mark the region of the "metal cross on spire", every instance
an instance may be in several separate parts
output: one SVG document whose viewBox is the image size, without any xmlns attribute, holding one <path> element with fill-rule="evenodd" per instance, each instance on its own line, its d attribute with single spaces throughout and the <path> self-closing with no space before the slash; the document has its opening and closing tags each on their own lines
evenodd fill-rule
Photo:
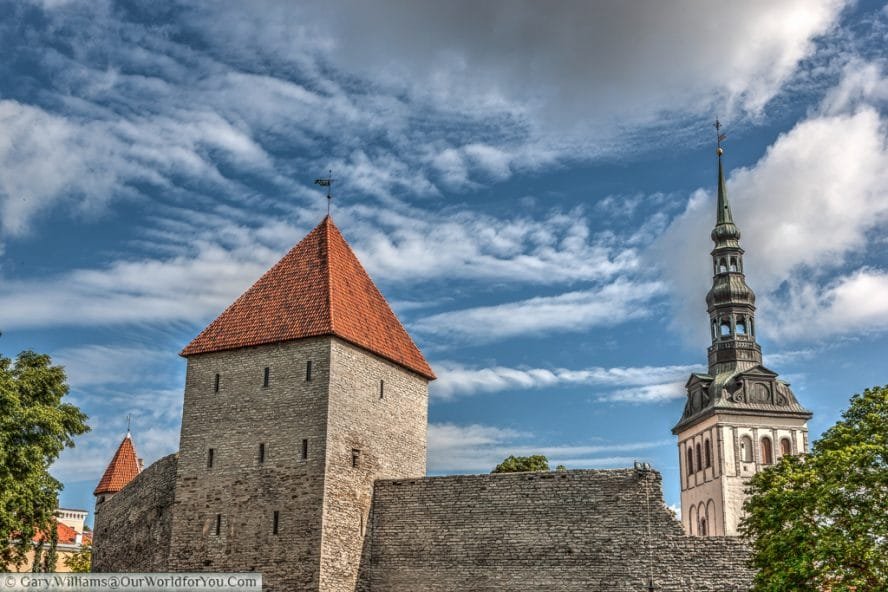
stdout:
<svg viewBox="0 0 888 592">
<path fill-rule="evenodd" d="M 328 178 L 319 178 L 314 181 L 314 183 L 322 187 L 327 187 L 327 192 L 326 196 L 327 200 L 327 215 L 330 216 L 331 205 L 333 197 L 332 194 L 332 183 L 335 181 L 332 177 L 332 170 L 328 170 Z"/>
</svg>

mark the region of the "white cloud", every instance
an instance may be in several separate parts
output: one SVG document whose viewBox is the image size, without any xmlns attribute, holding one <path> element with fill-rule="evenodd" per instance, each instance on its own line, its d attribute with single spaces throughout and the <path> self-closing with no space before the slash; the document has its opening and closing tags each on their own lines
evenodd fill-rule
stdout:
<svg viewBox="0 0 888 592">
<path fill-rule="evenodd" d="M 788 339 L 821 338 L 839 334 L 856 334 L 888 330 L 888 277 L 888 270 L 869 269 L 864 268 L 847 275 L 843 275 L 822 286 L 809 282 L 799 281 L 790 284 L 787 297 L 779 303 L 786 305 L 783 309 L 785 313 L 774 317 L 777 333 Z"/>
<path fill-rule="evenodd" d="M 134 21 L 104 3 L 82 3 L 75 9 L 55 10 L 45 2 L 46 36 L 62 34 L 72 52 L 61 53 L 45 47 L 35 61 L 59 91 L 41 107 L 4 101 L 0 114 L 0 206 L 4 236 L 25 234 L 35 216 L 62 202 L 76 211 L 99 211 L 115 198 L 141 196 L 145 182 L 172 194 L 197 181 L 227 199 L 249 193 L 226 177 L 225 170 L 235 166 L 260 174 L 291 195 L 304 196 L 306 189 L 289 182 L 272 156 L 285 143 L 325 157 L 287 157 L 287 168 L 349 170 L 341 186 L 385 200 L 395 191 L 431 195 L 439 193 L 438 182 L 456 189 L 507 178 L 516 171 L 622 151 L 642 128 L 658 128 L 667 111 L 680 118 L 710 113 L 715 104 L 741 114 L 758 114 L 814 48 L 813 39 L 834 27 L 845 0 L 800 0 L 744 3 L 701 12 L 693 1 L 668 6 L 651 0 L 644 3 L 591 4 L 571 1 L 554 8 L 533 2 L 476 4 L 464 1 L 435 5 L 382 2 L 369 7 L 264 2 L 250 10 L 235 2 L 183 7 L 179 14 L 199 43 L 189 46 Z M 654 145 L 652 129 L 645 129 L 646 145 Z M 104 47 L 114 60 L 105 60 L 95 47 Z M 39 27 L 30 43 L 41 48 Z"/>
<path fill-rule="evenodd" d="M 640 452 L 672 444 L 670 440 L 647 441 L 588 445 L 563 445 L 533 444 L 534 435 L 510 429 L 476 424 L 462 425 L 447 423 L 430 423 L 428 434 L 428 455 L 429 471 L 433 473 L 448 472 L 488 472 L 509 455 L 524 456 L 541 454 L 547 457 L 552 468 L 562 463 L 569 468 L 587 468 L 621 466 L 630 466 L 639 457 L 621 453 Z"/>
<path fill-rule="evenodd" d="M 684 365 L 657 367 L 618 367 L 610 368 L 596 367 L 579 370 L 534 368 L 514 368 L 506 367 L 472 368 L 453 362 L 440 362 L 434 364 L 438 378 L 430 387 L 433 398 L 444 400 L 481 393 L 496 392 L 507 390 L 520 390 L 550 388 L 569 385 L 586 385 L 596 387 L 624 387 L 622 398 L 615 395 L 606 395 L 604 399 L 636 402 L 655 401 L 675 397 L 675 385 L 679 387 L 683 397 L 683 383 L 692 371 L 699 370 L 696 366 Z"/>
<path fill-rule="evenodd" d="M 409 79 L 413 90 L 467 109 L 496 111 L 505 107 L 523 117 L 544 134 L 546 124 L 556 133 L 574 133 L 572 140 L 592 128 L 600 132 L 595 140 L 613 140 L 616 121 L 627 127 L 650 123 L 673 105 L 681 105 L 684 112 L 705 113 L 715 104 L 755 114 L 771 99 L 803 59 L 813 52 L 813 39 L 831 29 L 847 2 L 838 0 L 733 3 L 708 12 L 692 1 L 665 4 L 657 1 L 618 3 L 563 2 L 555 6 L 533 2 L 490 2 L 481 7 L 467 0 L 440 4 L 384 2 L 342 10 L 337 3 L 298 9 L 331 31 L 334 62 L 354 72 L 371 71 L 390 85 Z M 221 18 L 236 19 L 236 7 Z M 276 47 L 281 40 L 273 39 L 269 45 Z"/>
<path fill-rule="evenodd" d="M 662 402 L 671 400 L 684 398 L 687 394 L 684 386 L 687 379 L 685 376 L 685 380 L 659 384 L 647 385 L 624 389 L 610 393 L 601 398 L 602 400 L 618 402 L 643 403 Z"/>
<path fill-rule="evenodd" d="M 489 341 L 521 335 L 535 334 L 546 332 L 582 331 L 595 326 L 611 326 L 631 319 L 642 318 L 650 314 L 651 310 L 643 306 L 664 292 L 664 286 L 657 282 L 634 282 L 621 277 L 600 288 L 570 292 L 554 296 L 537 297 L 505 304 L 450 311 L 429 316 L 412 324 L 415 329 L 426 334 L 458 339 L 470 339 L 474 341 Z"/>
<path fill-rule="evenodd" d="M 885 61 L 873 62 L 857 59 L 853 59 L 844 66 L 842 77 L 838 85 L 828 91 L 822 102 L 819 110 L 828 115 L 832 115 L 849 112 L 866 105 L 881 104 L 888 102 L 888 77 L 885 70 L 886 65 Z"/>
<path fill-rule="evenodd" d="M 496 217 L 466 210 L 446 211 L 436 214 L 408 208 L 396 211 L 356 206 L 345 212 L 345 229 L 361 260 L 373 276 L 387 279 L 416 281 L 426 278 L 508 280 L 517 282 L 547 284 L 606 279 L 638 268 L 638 257 L 635 249 L 623 247 L 608 237 L 590 236 L 589 221 L 582 211 L 554 212 L 537 219 L 520 215 Z"/>
<path fill-rule="evenodd" d="M 220 312 L 304 235 L 307 229 L 260 214 L 250 215 L 247 210 L 198 211 L 176 208 L 144 232 L 144 246 L 158 256 L 113 261 L 103 267 L 77 269 L 66 273 L 27 280 L 8 280 L 0 284 L 0 326 L 7 330 L 54 325 L 109 325 L 132 323 L 198 322 Z M 521 215 L 499 219 L 462 210 L 434 214 L 406 206 L 397 212 L 384 209 L 354 206 L 341 208 L 336 216 L 341 228 L 372 277 L 381 282 L 412 282 L 443 279 L 498 280 L 537 284 L 563 284 L 583 280 L 605 280 L 638 267 L 638 256 L 633 248 L 624 249 L 611 239 L 590 236 L 587 218 L 579 212 L 568 214 L 553 212 L 538 221 Z M 409 302 L 403 311 L 439 305 L 450 300 L 438 297 Z M 602 297 L 619 298 L 616 288 L 602 290 Z M 293 217 L 298 221 L 310 218 L 313 212 L 303 210 Z"/>
<path fill-rule="evenodd" d="M 69 384 L 75 389 L 104 385 L 117 385 L 129 383 L 139 383 L 156 378 L 157 369 L 165 362 L 175 362 L 175 351 L 165 351 L 136 346 L 87 345 L 59 350 L 53 356 L 54 363 L 64 366 Z"/>
</svg>

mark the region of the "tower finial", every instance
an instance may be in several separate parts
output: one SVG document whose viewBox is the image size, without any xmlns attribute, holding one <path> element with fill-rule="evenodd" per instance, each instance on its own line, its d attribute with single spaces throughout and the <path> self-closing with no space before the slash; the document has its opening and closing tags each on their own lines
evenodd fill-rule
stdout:
<svg viewBox="0 0 888 592">
<path fill-rule="evenodd" d="M 131 432 L 131 420 L 132 416 L 133 415 L 129 414 L 127 416 L 127 434 L 128 436 Z"/>
<path fill-rule="evenodd" d="M 332 177 L 332 170 L 328 170 L 328 178 L 320 178 L 315 180 L 314 183 L 322 187 L 327 187 L 327 192 L 326 196 L 327 200 L 327 215 L 330 215 L 332 199 L 333 199 L 332 192 L 332 184 L 334 180 Z"/>
<path fill-rule="evenodd" d="M 716 153 L 720 158 L 724 151 L 721 146 L 721 142 L 725 140 L 728 134 L 722 134 L 720 130 L 721 130 L 721 125 L 717 116 L 715 121 L 714 126 L 716 130 L 717 140 L 717 148 Z"/>
</svg>

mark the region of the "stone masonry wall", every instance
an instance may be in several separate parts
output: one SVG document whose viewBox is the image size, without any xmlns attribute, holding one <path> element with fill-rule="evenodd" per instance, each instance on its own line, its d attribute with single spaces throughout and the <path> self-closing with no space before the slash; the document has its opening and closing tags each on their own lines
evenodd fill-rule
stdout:
<svg viewBox="0 0 888 592">
<path fill-rule="evenodd" d="M 744 565 L 749 552 L 739 539 L 687 537 L 662 500 L 660 473 L 625 469 L 439 477 L 376 482 L 370 528 L 359 590 L 377 592 L 490 592 L 540 590 L 560 592 L 626 592 L 645 590 L 651 567 L 657 592 L 749 590 L 753 573 Z"/>
<path fill-rule="evenodd" d="M 138 476 L 119 492 L 99 506 L 95 518 L 92 570 L 96 572 L 167 572 L 170 546 L 171 520 L 177 464 L 177 454 L 172 454 L 157 461 L 143 471 Z"/>
<path fill-rule="evenodd" d="M 318 590 L 320 558 L 326 432 L 331 338 L 323 337 L 272 345 L 197 355 L 188 359 L 172 534 L 171 571 L 261 571 L 266 591 Z M 302 439 L 308 440 L 308 459 L 302 459 Z M 311 380 L 306 380 L 307 361 L 312 361 Z M 265 367 L 269 367 L 269 386 L 263 386 Z M 213 450 L 213 466 L 208 468 L 208 449 Z M 278 513 L 278 533 L 274 533 L 274 512 Z M 220 374 L 219 391 L 215 391 L 215 375 Z M 260 462 L 260 444 L 264 444 L 264 460 Z"/>
<path fill-rule="evenodd" d="M 362 553 L 375 478 L 419 478 L 425 476 L 428 396 L 428 381 L 408 370 L 338 339 L 332 342 L 331 380 L 327 432 L 328 439 L 320 591 L 325 592 L 354 592 Z M 352 450 L 359 451 L 356 468 L 352 466 Z"/>
</svg>

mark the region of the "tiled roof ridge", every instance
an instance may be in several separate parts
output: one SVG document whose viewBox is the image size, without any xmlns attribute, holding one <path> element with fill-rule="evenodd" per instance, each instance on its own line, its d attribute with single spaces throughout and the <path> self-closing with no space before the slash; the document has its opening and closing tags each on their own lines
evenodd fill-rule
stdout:
<svg viewBox="0 0 888 592">
<path fill-rule="evenodd" d="M 355 260 L 369 282 L 370 287 L 381 302 L 386 308 L 388 313 L 399 323 L 397 316 L 391 308 L 388 301 L 379 289 L 372 277 L 363 267 L 360 261 L 355 256 Z M 331 325 L 334 329 L 334 333 L 347 341 L 354 343 L 360 347 L 366 347 L 359 343 L 355 343 L 339 333 L 335 332 L 336 324 L 336 320 L 335 309 L 332 304 L 332 282 L 330 278 L 331 270 L 328 264 L 328 278 L 330 289 L 330 307 Z M 402 331 L 412 347 L 419 353 L 421 360 L 426 367 L 425 372 L 422 372 L 425 376 L 432 379 L 436 379 L 436 377 L 424 358 L 422 357 L 421 352 L 410 334 L 401 326 Z M 348 242 L 332 221 L 332 219 L 328 214 L 327 221 L 328 232 L 334 232 L 343 243 L 346 248 L 349 252 L 353 252 Z M 393 360 L 400 364 L 405 365 L 403 361 Z M 327 248 L 329 249 L 329 234 Z M 389 356 L 384 356 L 391 359 Z"/>
<path fill-rule="evenodd" d="M 263 273 L 253 284 L 245 290 L 230 304 L 178 354 L 186 357 L 194 353 L 204 353 L 201 351 L 193 351 L 199 349 L 197 345 L 201 339 L 211 332 L 215 325 L 233 309 L 234 309 L 246 299 L 255 285 L 272 276 L 277 272 L 279 267 L 283 266 L 293 253 L 309 240 L 315 232 L 319 232 L 321 229 L 319 225 L 294 246 L 274 265 Z M 329 317 L 330 305 L 330 300 L 328 296 L 326 313 Z M 329 278 L 329 269 L 327 275 Z"/>
<path fill-rule="evenodd" d="M 329 213 L 324 220 L 324 236 L 323 249 L 324 247 L 323 259 L 325 263 L 326 301 L 331 333 L 336 334 L 336 323 L 333 305 L 332 273 L 330 262 L 331 253 L 330 248 L 330 235 L 335 226 Z"/>
</svg>

